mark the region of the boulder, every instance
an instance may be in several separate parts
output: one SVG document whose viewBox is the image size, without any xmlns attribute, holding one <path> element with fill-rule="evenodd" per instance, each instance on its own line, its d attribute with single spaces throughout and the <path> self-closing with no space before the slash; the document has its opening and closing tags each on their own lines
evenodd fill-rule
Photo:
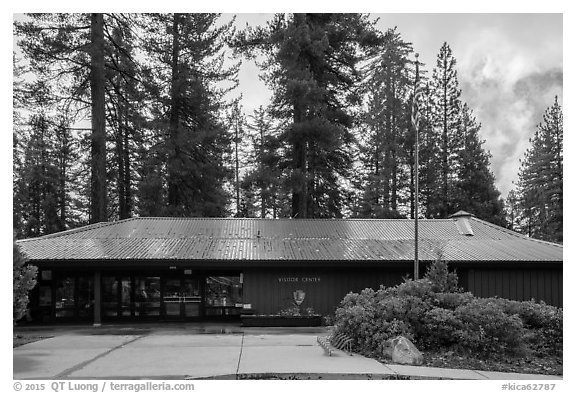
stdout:
<svg viewBox="0 0 576 393">
<path fill-rule="evenodd" d="M 388 356 L 394 363 L 414 365 L 419 365 L 423 364 L 423 355 L 410 340 L 402 336 L 397 337 L 386 341 L 384 348 L 384 355 Z"/>
</svg>

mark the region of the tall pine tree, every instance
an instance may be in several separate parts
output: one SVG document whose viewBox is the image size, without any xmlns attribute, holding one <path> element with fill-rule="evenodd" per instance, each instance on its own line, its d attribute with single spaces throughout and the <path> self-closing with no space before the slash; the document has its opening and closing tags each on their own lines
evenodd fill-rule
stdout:
<svg viewBox="0 0 576 393">
<path fill-rule="evenodd" d="M 280 167 L 281 153 L 281 145 L 277 133 L 267 110 L 261 106 L 249 117 L 251 121 L 247 123 L 248 131 L 251 142 L 251 153 L 248 158 L 249 168 L 242 181 L 243 189 L 253 197 L 251 202 L 252 210 L 247 212 L 249 216 L 264 218 L 277 218 L 285 215 L 282 208 L 280 192 L 282 181 L 282 172 Z"/>
<path fill-rule="evenodd" d="M 230 148 L 230 136 L 222 120 L 223 95 L 234 86 L 223 89 L 216 84 L 225 81 L 237 82 L 238 65 L 224 67 L 226 39 L 232 34 L 232 22 L 218 26 L 219 14 L 155 14 L 145 16 L 143 26 L 145 30 L 144 47 L 150 73 L 147 83 L 147 92 L 152 99 L 151 111 L 152 119 L 150 125 L 155 131 L 148 156 L 151 162 L 144 163 L 144 170 L 141 184 L 140 213 L 146 215 L 152 213 L 177 216 L 225 216 L 229 197 L 223 186 L 231 174 L 224 162 L 224 155 Z M 155 201 L 145 200 L 150 195 Z"/>
<path fill-rule="evenodd" d="M 406 193 L 402 191 L 408 188 L 410 180 L 411 149 L 406 149 L 407 145 L 413 145 L 414 139 L 410 134 L 412 132 L 406 111 L 410 91 L 412 87 L 413 73 L 409 56 L 412 51 L 412 46 L 404 41 L 395 29 L 389 29 L 384 35 L 380 54 L 370 62 L 366 69 L 367 76 L 364 83 L 367 94 L 367 109 L 364 115 L 368 135 L 364 137 L 363 151 L 368 170 L 359 216 L 385 218 L 402 216 L 398 210 L 401 205 L 406 205 Z"/>
<path fill-rule="evenodd" d="M 288 122 L 282 138 L 286 145 L 286 166 L 290 174 L 289 188 L 292 195 L 291 216 L 296 218 L 341 217 L 348 192 L 341 185 L 343 178 L 349 177 L 352 161 L 349 151 L 353 140 L 351 129 L 353 121 L 349 108 L 359 102 L 355 89 L 358 79 L 357 66 L 361 56 L 359 49 L 365 49 L 378 43 L 378 36 L 366 17 L 358 14 L 294 14 L 289 16 L 277 15 L 267 27 L 248 31 L 236 41 L 237 46 L 249 52 L 254 49 L 261 50 L 267 56 L 262 68 L 266 71 L 265 77 L 273 91 L 273 116 Z"/>
<path fill-rule="evenodd" d="M 431 116 L 433 132 L 440 137 L 439 144 L 439 153 L 434 162 L 440 169 L 440 175 L 433 199 L 435 203 L 429 207 L 428 216 L 436 218 L 445 218 L 455 211 L 453 198 L 456 179 L 456 174 L 459 169 L 457 165 L 457 155 L 462 146 L 463 141 L 459 132 L 461 125 L 461 104 L 460 97 L 461 93 L 457 77 L 456 60 L 449 45 L 445 42 L 440 49 L 430 83 L 430 90 L 432 105 L 432 111 Z"/>
<path fill-rule="evenodd" d="M 135 178 L 137 173 L 138 165 L 136 158 L 138 147 L 142 142 L 142 131 L 145 125 L 145 107 L 146 101 L 143 89 L 142 66 L 136 54 L 139 44 L 135 30 L 138 15 L 110 14 L 106 34 L 109 38 L 106 50 L 109 60 L 109 64 L 106 74 L 107 85 L 106 94 L 108 134 L 108 141 L 114 148 L 108 150 L 108 162 L 114 164 L 108 166 L 108 196 L 111 213 L 121 219 L 129 218 L 134 214 L 136 197 L 135 192 Z"/>
<path fill-rule="evenodd" d="M 458 168 L 454 199 L 454 210 L 464 210 L 475 215 L 479 218 L 506 227 L 506 220 L 503 202 L 499 197 L 500 193 L 494 185 L 495 179 L 489 168 L 491 155 L 483 149 L 483 142 L 479 137 L 480 125 L 476 121 L 470 108 L 465 103 L 462 108 L 460 128 L 463 139 L 463 146 L 457 153 Z"/>
<path fill-rule="evenodd" d="M 518 203 L 521 226 L 517 229 L 532 237 L 557 242 L 563 242 L 563 118 L 562 109 L 556 97 L 553 105 L 546 110 L 543 118 L 543 122 L 538 125 L 535 135 L 530 141 L 531 145 L 525 154 L 519 173 L 519 179 L 513 199 Z"/>
<path fill-rule="evenodd" d="M 107 221 L 110 215 L 108 203 L 107 154 L 107 145 L 106 120 L 110 118 L 110 107 L 107 108 L 106 92 L 109 88 L 110 74 L 118 71 L 118 64 L 114 63 L 110 55 L 110 48 L 122 47 L 113 40 L 118 37 L 112 31 L 118 16 L 114 15 L 93 13 L 94 14 L 28 14 L 25 21 L 15 23 L 16 33 L 19 38 L 18 44 L 29 61 L 32 72 L 50 88 L 53 97 L 58 100 L 60 105 L 78 112 L 81 118 L 90 118 L 90 154 L 89 193 L 90 197 L 89 212 L 90 222 Z"/>
</svg>

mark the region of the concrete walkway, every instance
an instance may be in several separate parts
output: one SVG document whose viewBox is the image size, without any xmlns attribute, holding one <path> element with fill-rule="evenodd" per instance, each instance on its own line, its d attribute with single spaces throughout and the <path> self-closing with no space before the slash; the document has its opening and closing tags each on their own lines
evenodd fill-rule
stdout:
<svg viewBox="0 0 576 393">
<path fill-rule="evenodd" d="M 562 379 L 554 376 L 463 370 L 383 364 L 373 359 L 336 350 L 330 357 L 317 342 L 317 336 L 327 334 L 324 329 L 266 329 L 226 328 L 219 327 L 211 329 L 202 328 L 203 334 L 179 328 L 150 329 L 121 328 L 99 330 L 58 329 L 58 334 L 53 337 L 18 347 L 13 349 L 13 379 L 253 379 L 257 378 L 338 379 L 454 379 L 477 380 L 495 379 L 504 380 L 539 380 Z M 44 334 L 51 335 L 44 329 Z"/>
</svg>

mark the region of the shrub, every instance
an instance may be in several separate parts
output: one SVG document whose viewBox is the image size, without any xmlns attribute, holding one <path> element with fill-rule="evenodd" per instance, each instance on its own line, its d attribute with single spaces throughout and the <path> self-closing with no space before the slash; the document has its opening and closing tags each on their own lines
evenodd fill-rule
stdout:
<svg viewBox="0 0 576 393">
<path fill-rule="evenodd" d="M 13 322 L 15 322 L 22 318 L 26 313 L 29 300 L 28 295 L 29 291 L 33 289 L 36 284 L 37 267 L 27 264 L 27 260 L 14 239 L 13 246 Z"/>
<path fill-rule="evenodd" d="M 454 310 L 458 307 L 469 303 L 475 298 L 472 293 L 468 292 L 453 292 L 449 293 L 434 293 L 433 298 L 434 305 L 441 308 L 452 310 Z"/>
<path fill-rule="evenodd" d="M 434 293 L 433 286 L 431 281 L 425 278 L 416 281 L 412 280 L 408 280 L 400 284 L 393 288 L 389 289 L 387 295 L 404 296 L 411 296 L 418 297 L 422 299 L 431 299 Z"/>
<path fill-rule="evenodd" d="M 404 319 L 406 315 L 406 302 L 397 297 L 385 297 L 386 290 L 382 288 L 377 291 L 370 289 L 363 290 L 360 294 L 352 293 L 346 295 L 335 315 L 335 324 L 336 332 L 345 334 L 352 338 L 356 350 L 368 354 L 381 353 L 385 340 L 401 334 L 412 339 L 411 327 Z"/>
<path fill-rule="evenodd" d="M 277 315 L 284 316 L 311 316 L 316 315 L 315 310 L 311 307 L 305 308 L 307 309 L 301 310 L 297 305 L 293 305 L 283 309 L 279 311 Z"/>
<path fill-rule="evenodd" d="M 522 355 L 529 349 L 543 355 L 562 353 L 562 309 L 535 302 L 522 302 L 496 298 L 475 298 L 471 292 L 462 292 L 456 287 L 457 279 L 454 273 L 449 273 L 446 263 L 436 259 L 423 279 L 406 281 L 392 288 L 366 289 L 359 293 L 350 293 L 345 297 L 336 311 L 334 323 L 337 333 L 342 332 L 353 338 L 356 350 L 369 354 L 381 354 L 386 340 L 401 334 L 412 340 L 418 347 L 432 349 L 448 348 L 484 357 L 498 357 L 503 354 Z"/>
<path fill-rule="evenodd" d="M 548 305 L 543 302 L 538 303 L 533 300 L 529 301 L 516 301 L 505 299 L 495 299 L 504 311 L 510 315 L 517 315 L 522 321 L 524 325 L 528 330 L 526 340 L 534 353 L 541 356 L 548 355 L 561 355 L 563 350 L 563 309 Z"/>
<path fill-rule="evenodd" d="M 455 292 L 459 290 L 458 283 L 458 277 L 456 273 L 448 271 L 448 263 L 442 259 L 442 252 L 438 250 L 436 259 L 428 268 L 424 277 L 429 280 L 432 286 L 432 290 L 435 292 Z"/>
<path fill-rule="evenodd" d="M 419 341 L 424 348 L 434 349 L 443 348 L 451 348 L 457 346 L 460 333 L 462 329 L 462 323 L 458 318 L 453 310 L 435 307 L 425 313 L 422 318 L 424 327 Z"/>
<path fill-rule="evenodd" d="M 522 321 L 517 315 L 510 315 L 505 313 L 496 301 L 492 299 L 475 299 L 467 304 L 457 307 L 454 312 L 456 317 L 462 323 L 462 327 L 459 333 L 459 347 L 465 351 L 478 354 L 484 357 L 490 357 L 497 356 L 504 353 L 515 355 L 523 354 L 526 349 L 525 342 L 525 332 Z"/>
</svg>

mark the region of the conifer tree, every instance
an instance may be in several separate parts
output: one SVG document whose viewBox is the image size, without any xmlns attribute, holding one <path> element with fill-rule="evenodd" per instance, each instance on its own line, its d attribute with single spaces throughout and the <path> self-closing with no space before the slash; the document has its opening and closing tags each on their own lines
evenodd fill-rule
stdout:
<svg viewBox="0 0 576 393">
<path fill-rule="evenodd" d="M 423 207 L 422 212 L 424 216 L 430 218 L 435 217 L 436 211 L 438 206 L 437 201 L 439 190 L 439 179 L 441 179 L 441 168 L 438 164 L 440 155 L 440 145 L 441 135 L 438 129 L 433 126 L 433 105 L 430 92 L 430 82 L 426 81 L 424 87 L 419 106 L 420 110 L 419 151 L 419 186 L 420 196 L 419 200 Z"/>
<path fill-rule="evenodd" d="M 371 47 L 378 42 L 378 36 L 365 16 L 354 14 L 295 14 L 288 16 L 277 14 L 267 27 L 246 31 L 236 42 L 236 46 L 252 54 L 256 49 L 267 55 L 262 67 L 266 72 L 265 78 L 274 92 L 272 115 L 288 123 L 281 139 L 286 143 L 285 155 L 289 179 L 288 185 L 292 196 L 291 207 L 291 216 L 296 218 L 329 217 L 341 217 L 346 199 L 346 191 L 341 185 L 341 179 L 349 177 L 352 161 L 349 151 L 353 138 L 350 130 L 353 120 L 349 108 L 358 102 L 355 86 L 358 79 L 357 65 L 361 57 L 358 48 Z"/>
<path fill-rule="evenodd" d="M 142 144 L 142 133 L 145 126 L 145 107 L 146 101 L 143 89 L 142 66 L 135 53 L 139 43 L 134 30 L 138 15 L 111 14 L 108 23 L 106 34 L 109 39 L 107 49 L 110 64 L 106 73 L 106 80 L 109 87 L 106 91 L 108 135 L 108 141 L 115 147 L 108 151 L 108 163 L 115 163 L 108 166 L 108 195 L 111 213 L 121 219 L 129 218 L 133 215 L 135 208 L 135 180 L 138 164 L 136 157 L 138 146 Z"/>
<path fill-rule="evenodd" d="M 481 127 L 476 121 L 470 108 L 465 103 L 462 108 L 460 126 L 463 139 L 463 146 L 457 153 L 458 171 L 453 200 L 454 208 L 458 210 L 463 210 L 473 214 L 479 218 L 502 226 L 506 226 L 505 214 L 503 208 L 503 201 L 499 198 L 500 194 L 494 185 L 495 179 L 489 168 L 491 155 L 485 151 L 482 146 L 484 142 L 480 140 L 479 132 Z"/>
<path fill-rule="evenodd" d="M 407 102 L 413 79 L 411 65 L 408 57 L 412 51 L 411 44 L 404 42 L 396 29 L 389 29 L 384 35 L 380 54 L 370 62 L 366 69 L 367 77 L 364 82 L 367 93 L 367 110 L 364 116 L 369 137 L 364 138 L 364 154 L 370 156 L 365 159 L 369 166 L 360 216 L 385 218 L 402 216 L 398 211 L 399 206 L 407 201 L 402 199 L 402 190 L 408 188 L 410 179 L 410 149 L 405 149 L 415 140 L 410 136 L 411 130 L 406 113 Z"/>
<path fill-rule="evenodd" d="M 440 49 L 430 83 L 430 91 L 432 103 L 432 112 L 431 117 L 434 133 L 440 136 L 439 145 L 439 155 L 435 163 L 440 169 L 440 176 L 437 189 L 432 199 L 437 202 L 433 205 L 429 206 L 430 210 L 428 214 L 432 217 L 439 218 L 445 218 L 455 210 L 452 198 L 454 191 L 456 176 L 458 170 L 457 155 L 462 146 L 463 140 L 459 134 L 461 105 L 460 97 L 461 93 L 457 77 L 456 60 L 449 45 L 445 42 Z"/>
<path fill-rule="evenodd" d="M 231 158 L 234 175 L 233 178 L 233 183 L 235 202 L 235 217 L 246 217 L 250 216 L 248 212 L 249 208 L 246 203 L 242 204 L 241 200 L 246 198 L 242 195 L 241 189 L 247 191 L 241 184 L 241 170 L 245 168 L 243 163 L 245 154 L 244 150 L 247 143 L 246 138 L 245 126 L 246 120 L 239 100 L 235 100 L 227 114 L 226 122 L 229 127 L 233 145 L 232 160 Z M 240 206 L 244 204 L 244 208 Z"/>
<path fill-rule="evenodd" d="M 249 117 L 251 121 L 247 123 L 251 147 L 248 159 L 249 164 L 248 171 L 241 182 L 246 194 L 252 195 L 252 198 L 246 197 L 251 207 L 247 212 L 249 217 L 272 218 L 277 218 L 281 215 L 280 190 L 282 183 L 282 172 L 280 168 L 281 154 L 281 145 L 276 131 L 273 126 L 269 113 L 266 109 L 261 106 Z"/>
<path fill-rule="evenodd" d="M 29 20 L 15 23 L 16 32 L 20 39 L 18 44 L 29 61 L 31 69 L 39 80 L 46 84 L 59 104 L 79 112 L 86 118 L 89 109 L 91 125 L 90 138 L 90 213 L 90 222 L 108 221 L 106 157 L 106 104 L 105 100 L 106 82 L 105 72 L 110 66 L 106 54 L 106 45 L 110 37 L 104 26 L 108 15 L 94 13 L 92 14 L 27 14 Z"/>
<path fill-rule="evenodd" d="M 553 105 L 546 110 L 543 117 L 543 122 L 538 125 L 535 135 L 530 141 L 531 144 L 522 161 L 515 195 L 520 207 L 521 223 L 520 230 L 530 236 L 545 240 L 563 242 L 563 123 L 562 107 L 558 104 L 558 97 L 556 97 Z"/>
<path fill-rule="evenodd" d="M 153 120 L 150 125 L 154 132 L 150 162 L 145 164 L 144 177 L 140 186 L 143 191 L 141 197 L 161 198 L 158 210 L 162 215 L 187 216 L 225 216 L 229 197 L 223 186 L 231 174 L 224 162 L 224 154 L 229 150 L 231 138 L 221 118 L 223 106 L 223 94 L 236 86 L 238 66 L 224 67 L 226 39 L 232 34 L 232 22 L 217 26 L 218 14 L 155 14 L 145 16 L 143 23 L 144 33 L 143 48 L 149 61 L 146 66 L 150 71 L 146 84 L 152 103 L 150 110 Z M 233 81 L 233 86 L 224 89 L 215 84 L 224 81 Z M 140 200 L 140 205 L 153 206 L 158 204 Z M 153 193 L 146 191 L 152 186 Z M 143 214 L 150 212 L 142 209 Z"/>
</svg>

